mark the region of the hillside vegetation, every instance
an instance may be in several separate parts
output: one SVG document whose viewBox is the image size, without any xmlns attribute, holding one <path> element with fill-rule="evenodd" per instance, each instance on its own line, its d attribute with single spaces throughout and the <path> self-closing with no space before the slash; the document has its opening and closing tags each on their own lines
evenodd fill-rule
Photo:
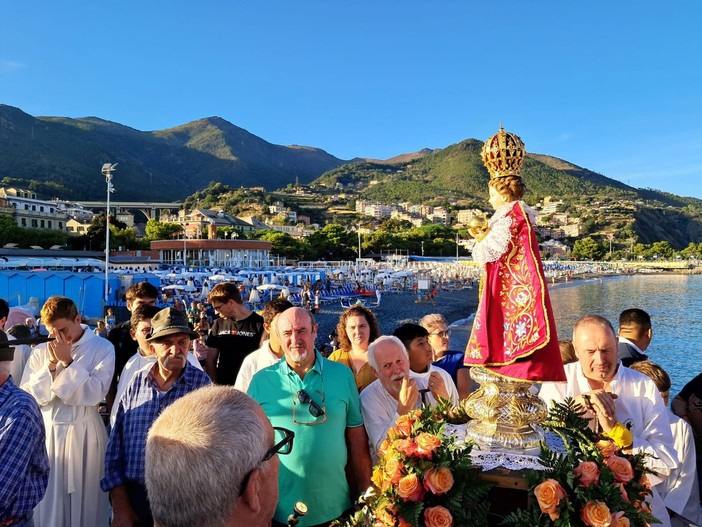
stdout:
<svg viewBox="0 0 702 527">
<path fill-rule="evenodd" d="M 206 186 L 209 181 L 216 180 L 236 188 L 258 186 L 271 190 L 284 186 L 297 179 L 304 184 L 344 162 L 317 148 L 273 145 L 218 117 L 206 118 L 167 130 L 145 132 L 93 117 L 74 119 L 59 117 L 33 117 L 16 108 L 0 104 L 0 179 L 4 185 L 13 185 L 36 190 L 42 197 L 81 200 L 104 199 L 105 183 L 100 171 L 102 164 L 107 162 L 119 164 L 114 181 L 115 199 L 130 201 L 161 201 L 180 200 Z"/>
</svg>

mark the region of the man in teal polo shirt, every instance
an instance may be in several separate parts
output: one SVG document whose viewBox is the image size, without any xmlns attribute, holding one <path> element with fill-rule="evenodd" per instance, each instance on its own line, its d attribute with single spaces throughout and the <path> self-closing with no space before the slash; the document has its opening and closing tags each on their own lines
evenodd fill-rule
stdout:
<svg viewBox="0 0 702 527">
<path fill-rule="evenodd" d="M 274 329 L 284 352 L 285 360 L 259 371 L 252 379 L 248 392 L 262 407 L 274 427 L 285 427 L 295 432 L 295 448 L 291 454 L 281 459 L 279 477 L 279 501 L 273 525 L 285 525 L 297 500 L 307 504 L 308 512 L 299 522 L 300 527 L 326 525 L 350 507 L 351 501 L 345 469 L 348 459 L 353 482 L 352 495 L 357 496 L 370 485 L 371 467 L 367 436 L 362 419 L 357 389 L 351 371 L 343 365 L 323 358 L 314 348 L 317 326 L 310 312 L 300 308 L 290 308 L 279 315 Z"/>
</svg>

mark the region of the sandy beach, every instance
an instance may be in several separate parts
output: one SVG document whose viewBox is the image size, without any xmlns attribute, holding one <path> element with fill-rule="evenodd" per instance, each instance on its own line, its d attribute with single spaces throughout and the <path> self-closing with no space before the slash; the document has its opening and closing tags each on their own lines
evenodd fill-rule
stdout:
<svg viewBox="0 0 702 527">
<path fill-rule="evenodd" d="M 416 303 L 416 296 L 413 292 L 384 293 L 379 307 L 373 309 L 379 322 L 382 334 L 391 335 L 393 330 L 400 325 L 407 322 L 417 323 L 420 318 L 429 313 L 441 313 L 449 323 L 469 317 L 474 312 L 477 305 L 477 295 L 478 287 L 473 288 L 453 291 L 440 291 L 436 300 L 436 306 L 429 302 Z M 314 315 L 319 327 L 317 344 L 321 345 L 327 343 L 329 334 L 335 329 L 343 309 L 339 302 L 321 305 L 320 311 Z"/>
</svg>

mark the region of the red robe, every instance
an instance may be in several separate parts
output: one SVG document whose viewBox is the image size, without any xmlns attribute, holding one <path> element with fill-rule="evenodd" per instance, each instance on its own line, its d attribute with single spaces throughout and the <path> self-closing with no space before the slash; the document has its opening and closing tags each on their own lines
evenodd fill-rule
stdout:
<svg viewBox="0 0 702 527">
<path fill-rule="evenodd" d="M 496 260 L 485 263 L 481 286 L 481 295 L 471 335 L 466 349 L 464 362 L 466 366 L 480 365 L 502 376 L 510 378 L 534 381 L 566 381 L 561 358 L 554 319 L 539 252 L 537 239 L 530 221 L 525 211 L 523 202 L 515 201 L 506 213 L 498 211 L 493 217 L 508 218 L 512 220 L 509 226 L 507 248 Z"/>
</svg>

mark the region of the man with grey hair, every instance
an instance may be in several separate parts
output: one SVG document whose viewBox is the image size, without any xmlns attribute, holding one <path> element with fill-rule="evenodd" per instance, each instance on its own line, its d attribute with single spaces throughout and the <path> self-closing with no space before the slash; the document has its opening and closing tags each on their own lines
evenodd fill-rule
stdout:
<svg viewBox="0 0 702 527">
<path fill-rule="evenodd" d="M 29 527 L 34 525 L 32 516 L 34 508 L 44 496 L 48 482 L 49 467 L 45 439 L 45 428 L 39 407 L 33 397 L 16 386 L 10 374 L 14 350 L 9 344 L 5 333 L 0 330 L 0 525 L 5 526 Z"/>
<path fill-rule="evenodd" d="M 428 388 L 428 378 L 423 378 L 410 371 L 408 352 L 400 339 L 394 336 L 381 336 L 369 345 L 368 354 L 368 362 L 378 378 L 360 393 L 361 410 L 369 439 L 371 453 L 374 463 L 377 462 L 377 453 L 387 434 L 388 429 L 392 427 L 399 416 L 404 415 L 414 409 L 420 408 L 422 404 L 436 404 L 436 399 Z"/>
<path fill-rule="evenodd" d="M 188 394 L 168 407 L 154 423 L 149 432 L 146 445 L 146 486 L 156 527 L 262 527 L 270 525 L 278 499 L 278 481 L 279 462 L 277 454 L 288 454 L 292 451 L 294 433 L 282 428 L 273 429 L 261 408 L 253 399 L 232 387 L 224 386 L 209 386 Z"/>
<path fill-rule="evenodd" d="M 673 439 L 664 403 L 654 382 L 647 376 L 622 366 L 617 356 L 618 350 L 616 333 L 608 320 L 598 315 L 586 315 L 576 322 L 573 332 L 573 345 L 578 362 L 565 365 L 566 383 L 544 382 L 539 395 L 546 402 L 563 402 L 567 397 L 571 397 L 586 410 L 585 417 L 589 418 L 592 426 L 617 442 L 618 446 L 628 451 L 648 454 L 646 464 L 654 473 L 648 476 L 653 485 L 652 512 L 665 526 L 670 526 L 670 521 L 655 488 L 677 465 Z"/>
</svg>

